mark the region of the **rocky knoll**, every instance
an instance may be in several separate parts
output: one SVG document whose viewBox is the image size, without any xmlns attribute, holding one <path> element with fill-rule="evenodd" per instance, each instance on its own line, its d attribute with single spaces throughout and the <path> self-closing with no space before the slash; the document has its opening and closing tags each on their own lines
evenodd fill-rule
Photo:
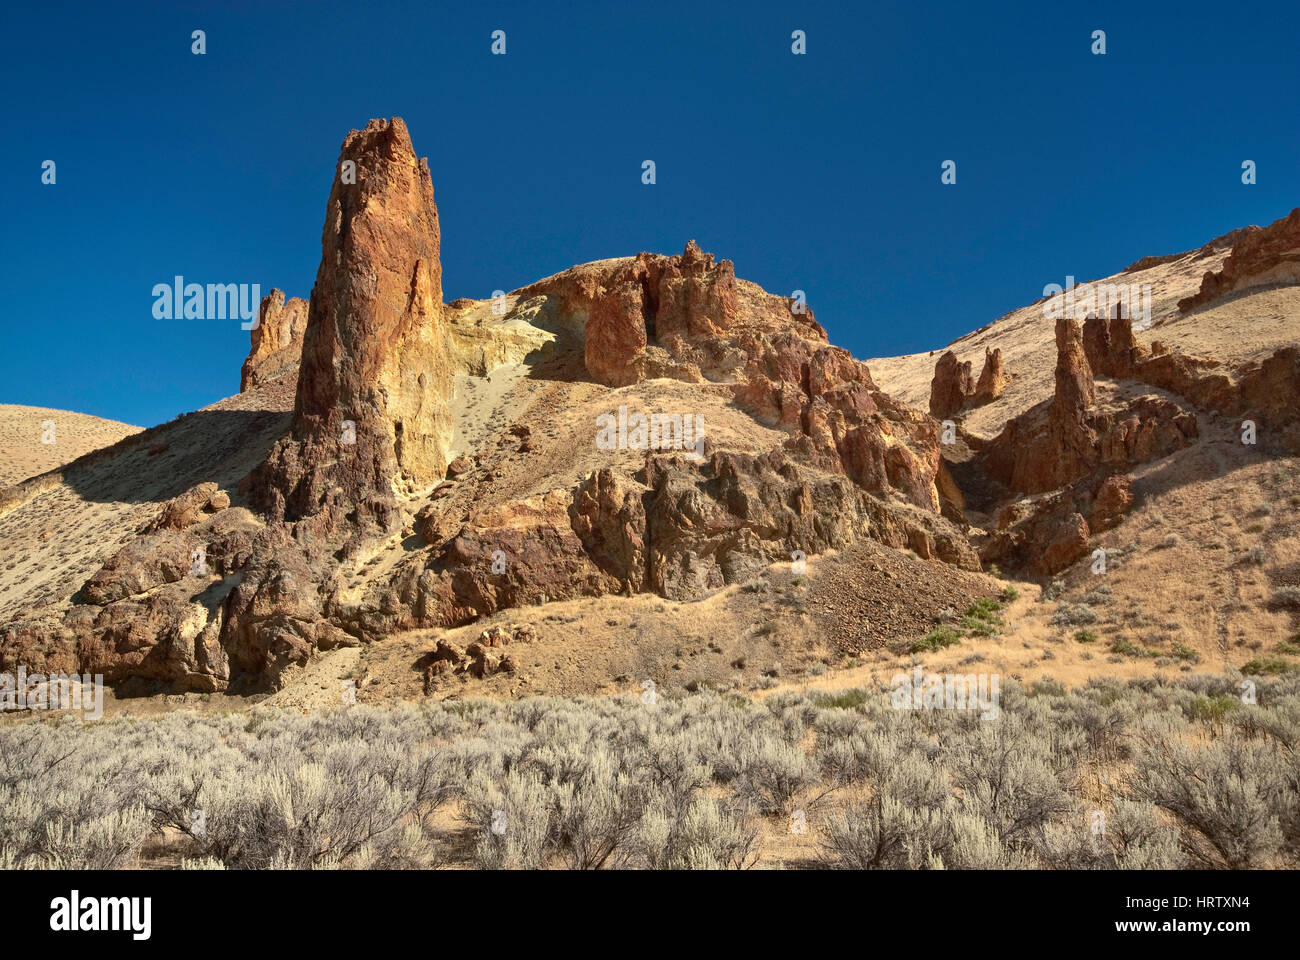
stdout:
<svg viewBox="0 0 1300 960">
<path fill-rule="evenodd" d="M 514 296 L 554 298 L 568 324 L 586 325 L 585 364 L 591 378 L 614 387 L 664 377 L 688 383 L 731 383 L 736 403 L 761 422 L 790 432 L 786 446 L 822 469 L 842 472 L 873 493 L 902 498 L 931 512 L 940 509 L 938 487 L 944 483 L 936 423 L 890 398 L 876 387 L 866 366 L 830 342 L 808 307 L 767 293 L 755 285 L 736 278 L 731 261 L 717 261 L 690 241 L 682 254 L 670 257 L 646 253 L 627 260 L 603 261 L 577 267 L 516 291 Z"/>
<path fill-rule="evenodd" d="M 1264 229 L 1255 228 L 1240 236 L 1220 270 L 1206 272 L 1199 293 L 1179 301 L 1179 310 L 1186 312 L 1240 290 L 1268 284 L 1300 284 L 1300 207 L 1285 216 Z"/>
<path fill-rule="evenodd" d="M 939 561 L 977 570 L 980 562 L 962 532 L 939 511 L 960 521 L 960 494 L 939 457 L 937 423 L 880 392 L 865 366 L 834 346 L 804 304 L 767 294 L 691 242 L 676 256 L 652 254 L 582 265 L 511 294 L 512 311 L 496 319 L 470 301 L 442 305 L 439 227 L 428 164 L 417 158 L 403 122 L 376 120 L 345 138 L 326 211 L 320 267 L 307 309 L 276 291 L 264 301 L 242 381 L 251 393 L 286 379 L 301 330 L 301 355 L 289 431 L 239 486 L 241 505 L 208 483 L 179 494 L 92 575 L 64 614 L 25 621 L 0 636 L 0 658 L 26 657 L 91 666 L 115 682 L 132 678 L 195 691 L 275 684 L 285 669 L 320 651 L 412 627 L 463 624 L 496 610 L 586 595 L 646 591 L 686 601 L 751 577 L 772 561 L 843 547 L 865 537 Z M 502 474 L 477 469 L 482 452 L 449 462 L 453 426 L 449 406 L 458 376 L 484 377 L 537 351 L 572 351 L 590 382 L 611 391 L 667 380 L 729 393 L 733 404 L 784 439 L 765 452 L 728 450 L 706 439 L 703 457 L 650 449 L 638 469 L 608 465 L 541 493 L 505 495 L 495 486 Z M 509 427 L 520 457 L 536 448 L 525 423 Z"/>
</svg>

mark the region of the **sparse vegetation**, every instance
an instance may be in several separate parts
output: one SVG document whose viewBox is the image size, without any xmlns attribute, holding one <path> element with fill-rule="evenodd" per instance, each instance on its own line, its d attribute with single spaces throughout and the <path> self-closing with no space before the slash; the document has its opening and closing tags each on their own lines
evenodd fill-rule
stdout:
<svg viewBox="0 0 1300 960">
<path fill-rule="evenodd" d="M 1266 655 L 1249 661 L 1241 667 L 1241 673 L 1248 675 L 1281 675 L 1295 672 L 1300 669 L 1297 665 L 1282 657 Z"/>
<path fill-rule="evenodd" d="M 1066 585 L 1063 581 L 1057 580 L 1051 583 L 1042 593 L 1040 597 L 1040 602 L 1054 602 L 1062 596 L 1066 590 Z"/>
<path fill-rule="evenodd" d="M 1287 585 L 1278 588 L 1272 593 L 1271 602 L 1274 606 L 1293 608 L 1300 608 L 1300 586 Z"/>
<path fill-rule="evenodd" d="M 941 627 L 932 631 L 924 637 L 915 641 L 911 647 L 911 652 L 915 653 L 936 651 L 960 643 L 961 637 L 956 631 L 948 627 Z"/>
<path fill-rule="evenodd" d="M 1112 643 L 1110 649 L 1113 654 L 1136 657 L 1149 658 L 1157 658 L 1161 656 L 1159 651 L 1140 646 L 1125 638 L 1117 638 Z"/>
<path fill-rule="evenodd" d="M 1088 603 L 1082 603 L 1071 605 L 1063 602 L 1053 615 L 1051 623 L 1056 626 L 1078 626 L 1095 623 L 1098 619 L 1097 614 Z"/>
</svg>

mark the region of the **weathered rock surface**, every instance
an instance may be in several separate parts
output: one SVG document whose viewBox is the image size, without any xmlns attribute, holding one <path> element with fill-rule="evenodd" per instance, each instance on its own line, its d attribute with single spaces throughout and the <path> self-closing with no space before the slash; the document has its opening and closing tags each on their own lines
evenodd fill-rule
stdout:
<svg viewBox="0 0 1300 960">
<path fill-rule="evenodd" d="M 1063 490 L 1031 503 L 1017 503 L 1006 507 L 998 521 L 998 529 L 980 549 L 980 560 L 1047 576 L 1059 573 L 1089 554 L 1093 535 L 1118 524 L 1132 507 L 1131 478 L 1126 475 L 1110 475 L 1098 480 L 1086 479 Z"/>
<path fill-rule="evenodd" d="M 1088 364 L 1095 375 L 1114 377 L 1129 377 L 1133 375 L 1137 363 L 1146 353 L 1137 342 L 1130 322 L 1123 314 L 1122 308 L 1117 307 L 1114 315 L 1108 319 L 1094 316 L 1085 320 L 1082 335 L 1084 348 Z"/>
<path fill-rule="evenodd" d="M 1095 410 L 1096 389 L 1079 325 L 1070 318 L 1058 318 L 1056 325 L 1058 353 L 1054 399 L 1009 422 L 1000 435 L 979 453 L 982 471 L 1011 493 L 1040 493 L 1062 488 L 1106 465 L 1111 470 L 1163 456 L 1186 445 L 1197 433 L 1196 416 L 1173 402 L 1153 395 L 1134 399 L 1123 409 Z M 1094 336 L 1094 349 L 1105 363 L 1120 352 Z M 1117 322 L 1126 329 L 1127 320 Z M 1097 334 L 1099 321 L 1091 329 Z"/>
<path fill-rule="evenodd" d="M 975 391 L 975 383 L 972 377 L 972 365 L 970 361 L 960 362 L 954 352 L 950 350 L 944 353 L 936 363 L 934 376 L 932 381 L 929 408 L 930 414 L 937 419 L 944 419 L 959 413 L 967 400 Z"/>
<path fill-rule="evenodd" d="M 241 393 L 290 372 L 296 375 L 302 355 L 303 340 L 308 320 L 308 301 L 298 298 L 286 299 L 283 291 L 276 288 L 261 301 L 257 322 L 250 334 L 251 343 L 250 352 L 241 369 Z"/>
<path fill-rule="evenodd" d="M 929 408 L 931 416 L 940 420 L 955 416 L 968 406 L 980 406 L 994 401 L 1001 397 L 1007 386 L 1008 379 L 1004 370 L 1001 349 L 986 349 L 983 367 L 977 382 L 972 376 L 972 365 L 970 361 L 960 362 L 953 351 L 947 350 L 937 362 L 931 385 Z"/>
<path fill-rule="evenodd" d="M 1265 228 L 1251 230 L 1238 240 L 1220 270 L 1205 273 L 1199 293 L 1179 301 L 1179 310 L 1186 312 L 1243 289 L 1270 284 L 1300 284 L 1300 207 L 1287 215 Z"/>
<path fill-rule="evenodd" d="M 163 507 L 158 516 L 144 531 L 148 533 L 164 530 L 183 530 L 230 506 L 230 497 L 213 482 L 205 482 L 194 487 L 170 501 Z"/>
<path fill-rule="evenodd" d="M 983 405 L 999 399 L 1005 391 L 1008 381 L 1003 365 L 1001 348 L 986 349 L 984 364 L 972 397 L 973 405 Z"/>
<path fill-rule="evenodd" d="M 375 121 L 345 138 L 327 209 L 321 260 L 309 308 L 291 437 L 279 444 L 249 483 L 249 494 L 273 516 L 291 520 L 320 516 L 317 532 L 329 536 L 348 522 L 361 530 L 387 531 L 397 520 L 393 493 L 430 486 L 444 475 L 452 426 L 447 406 L 453 376 L 442 312 L 439 223 L 427 161 L 417 158 L 403 121 Z M 354 164 L 356 183 L 347 182 L 341 172 Z"/>
<path fill-rule="evenodd" d="M 137 538 L 124 545 L 84 586 L 82 592 L 88 603 L 106 605 L 127 597 L 145 593 L 164 584 L 178 581 L 191 574 L 193 552 L 199 545 L 199 541 L 188 534 L 171 530 L 160 530 Z"/>
</svg>

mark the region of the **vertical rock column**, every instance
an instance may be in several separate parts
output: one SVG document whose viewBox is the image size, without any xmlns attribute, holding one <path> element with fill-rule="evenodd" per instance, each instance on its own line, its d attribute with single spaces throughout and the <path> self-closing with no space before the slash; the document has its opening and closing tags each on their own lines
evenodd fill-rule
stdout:
<svg viewBox="0 0 1300 960">
<path fill-rule="evenodd" d="M 453 389 L 450 353 L 442 312 L 439 222 L 427 160 L 417 158 L 403 120 L 372 120 L 364 130 L 350 132 L 343 144 L 328 204 L 322 239 L 322 257 L 311 299 L 290 438 L 281 441 L 250 479 L 250 493 L 272 514 L 290 520 L 319 517 L 319 532 L 328 536 L 346 519 L 362 526 L 371 520 L 386 532 L 399 521 L 395 497 L 428 487 L 444 475 L 453 427 L 447 404 Z"/>
</svg>

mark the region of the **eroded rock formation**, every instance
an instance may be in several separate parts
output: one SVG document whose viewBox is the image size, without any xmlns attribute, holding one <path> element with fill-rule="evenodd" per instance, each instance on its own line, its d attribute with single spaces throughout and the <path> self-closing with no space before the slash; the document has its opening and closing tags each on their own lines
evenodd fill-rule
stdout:
<svg viewBox="0 0 1300 960">
<path fill-rule="evenodd" d="M 319 533 L 330 534 L 346 522 L 387 532 L 398 520 L 393 494 L 430 486 L 444 475 L 452 426 L 447 404 L 452 388 L 452 369 L 442 311 L 439 223 L 427 161 L 417 158 L 404 122 L 376 120 L 345 138 L 328 204 L 322 239 L 322 257 L 311 299 L 291 435 L 275 449 L 248 486 L 251 496 L 273 516 L 293 520 L 320 516 Z M 343 176 L 343 170 L 355 170 L 355 184 Z"/>
<path fill-rule="evenodd" d="M 251 343 L 250 352 L 241 369 L 241 393 L 290 372 L 296 374 L 302 354 L 303 339 L 307 325 L 309 302 L 300 298 L 285 298 L 284 292 L 275 288 L 261 302 L 257 322 L 250 333 Z"/>
<path fill-rule="evenodd" d="M 1179 301 L 1179 310 L 1186 312 L 1243 289 L 1271 284 L 1300 284 L 1300 208 L 1296 208 L 1287 216 L 1262 229 L 1257 228 L 1250 230 L 1236 242 L 1220 270 L 1207 272 L 1197 294 Z"/>
<path fill-rule="evenodd" d="M 929 407 L 931 416 L 941 420 L 958 415 L 965 408 L 985 405 L 1001 397 L 1007 386 L 1007 377 L 1004 371 L 1001 349 L 986 349 L 983 368 L 977 381 L 972 378 L 972 362 L 960 362 L 953 351 L 947 350 L 937 362 L 932 380 Z"/>
<path fill-rule="evenodd" d="M 950 350 L 944 353 L 936 363 L 934 375 L 932 380 L 929 407 L 930 414 L 937 419 L 944 419 L 959 413 L 968 398 L 974 393 L 975 383 L 972 377 L 972 365 L 970 361 L 960 362 L 954 352 Z"/>
<path fill-rule="evenodd" d="M 379 639 L 401 629 L 460 625 L 504 609 L 580 597 L 646 591 L 685 602 L 751 579 L 773 562 L 845 548 L 863 538 L 970 571 L 989 560 L 1047 576 L 1086 556 L 1095 532 L 1115 526 L 1132 507 L 1131 467 L 1182 448 L 1197 434 L 1197 416 L 1183 403 L 1259 420 L 1261 443 L 1298 443 L 1293 400 L 1300 392 L 1300 350 L 1292 347 L 1248 368 L 1227 370 L 1212 360 L 1139 347 L 1127 319 L 1058 321 L 1054 396 L 1008 423 L 997 438 L 963 446 L 962 487 L 941 456 L 937 419 L 998 399 L 1007 383 L 1000 350 L 987 350 L 979 382 L 951 350 L 938 360 L 928 416 L 883 393 L 865 365 L 835 346 L 805 305 L 764 292 L 692 242 L 677 256 L 651 254 L 581 265 L 509 294 L 511 315 L 497 319 L 480 300 L 442 305 L 439 227 L 428 164 L 417 158 L 403 122 L 395 118 L 347 135 L 327 208 L 320 266 L 309 304 L 274 291 L 264 302 L 242 378 L 245 390 L 285 383 L 297 362 L 295 405 L 288 431 L 235 491 L 204 481 L 173 497 L 105 560 L 58 615 L 33 610 L 0 628 L 0 667 L 17 662 L 187 690 L 269 685 L 322 650 Z M 541 355 L 561 355 L 540 392 L 563 404 L 637 387 L 648 397 L 665 384 L 723 408 L 764 440 L 729 446 L 705 438 L 700 459 L 656 449 L 564 473 L 576 450 L 552 448 L 535 476 L 565 478 L 519 491 L 492 450 L 527 458 L 543 440 L 535 425 L 488 422 L 492 436 L 451 448 L 454 383 Z M 439 648 L 425 666 L 429 677 L 456 671 L 485 676 L 514 669 L 489 630 L 472 649 Z M 1230 276 L 1267 274 L 1290 263 L 1285 249 L 1247 233 Z M 1093 375 L 1144 381 L 1173 393 L 1118 400 Z M 992 531 L 967 527 L 966 492 L 998 519 Z"/>
<path fill-rule="evenodd" d="M 984 364 L 972 398 L 973 405 L 979 406 L 995 401 L 1001 397 L 1007 387 L 1007 377 L 1004 371 L 1001 348 L 986 349 Z"/>
</svg>

